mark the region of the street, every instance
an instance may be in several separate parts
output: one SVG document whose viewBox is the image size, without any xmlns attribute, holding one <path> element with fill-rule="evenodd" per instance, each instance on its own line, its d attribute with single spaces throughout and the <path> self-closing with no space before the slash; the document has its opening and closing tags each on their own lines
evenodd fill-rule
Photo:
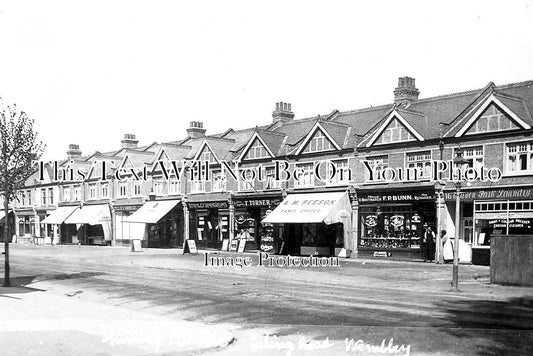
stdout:
<svg viewBox="0 0 533 356">
<path fill-rule="evenodd" d="M 274 355 L 325 354 L 472 355 L 533 355 L 533 288 L 489 285 L 489 267 L 460 265 L 460 293 L 449 292 L 452 266 L 417 262 L 358 260 L 340 260 L 339 267 L 259 267 L 257 254 L 234 254 L 209 252 L 209 256 L 250 256 L 253 262 L 248 268 L 205 266 L 205 255 L 184 255 L 177 249 L 148 249 L 135 253 L 124 247 L 61 246 L 10 245 L 12 284 L 30 295 L 49 295 L 58 305 L 40 305 L 39 318 L 52 322 L 46 308 L 61 308 L 74 300 L 73 308 L 84 308 L 85 303 L 128 313 L 140 312 L 171 322 L 194 322 L 194 325 L 221 328 L 231 334 L 231 340 L 222 346 L 194 350 L 174 349 L 146 351 L 88 348 L 89 355 L 99 349 L 100 354 L 171 354 L 180 352 L 224 355 L 253 353 Z M 9 346 L 12 352 L 23 346 L 27 354 L 44 341 L 33 331 L 31 339 L 20 330 L 7 332 L 5 325 L 0 337 L 0 344 Z M 33 319 L 31 314 L 8 288 L 1 288 L 0 305 L 10 302 L 10 309 L 0 308 L 0 316 L 4 323 L 19 320 L 19 313 Z M 101 343 L 98 337 L 84 342 Z M 52 344 L 47 350 L 54 355 Z"/>
</svg>

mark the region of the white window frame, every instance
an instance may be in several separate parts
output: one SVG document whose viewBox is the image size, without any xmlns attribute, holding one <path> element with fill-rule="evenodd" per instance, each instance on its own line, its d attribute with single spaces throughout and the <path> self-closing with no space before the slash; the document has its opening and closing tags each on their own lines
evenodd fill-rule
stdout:
<svg viewBox="0 0 533 356">
<path fill-rule="evenodd" d="M 349 158 L 344 158 L 342 159 L 330 160 L 331 163 L 327 162 L 326 177 L 326 185 L 345 185 L 349 184 L 350 180 L 349 165 Z M 336 169 L 336 175 L 331 180 L 330 178 L 331 170 L 332 172 L 331 164 L 334 164 Z M 343 162 L 343 167 L 339 167 L 338 164 Z M 344 172 L 341 174 L 341 170 Z M 344 165 L 345 161 L 346 165 Z"/>
<path fill-rule="evenodd" d="M 387 153 L 382 155 L 376 155 L 368 156 L 362 159 L 364 161 L 369 161 L 369 166 L 374 169 L 375 179 L 370 183 L 377 182 L 381 182 L 385 180 L 382 174 L 383 170 L 389 167 L 389 157 Z M 365 181 L 369 183 L 369 172 L 367 172 L 366 165 L 364 165 L 365 175 Z"/>
<path fill-rule="evenodd" d="M 100 184 L 101 198 L 109 198 L 109 184 L 106 182 Z"/>
<path fill-rule="evenodd" d="M 335 149 L 332 143 L 326 135 L 318 128 L 311 139 L 310 139 L 302 153 L 310 153 L 328 151 Z"/>
<path fill-rule="evenodd" d="M 92 200 L 97 199 L 97 184 L 95 183 L 90 183 L 89 186 L 89 199 L 91 199 Z"/>
<path fill-rule="evenodd" d="M 265 175 L 264 190 L 268 190 L 281 189 L 281 180 L 275 180 L 275 166 L 268 166 L 266 167 L 265 168 Z"/>
<path fill-rule="evenodd" d="M 430 179 L 432 174 L 432 155 L 431 150 L 423 150 L 419 151 L 405 152 L 405 165 L 406 169 L 410 169 L 417 168 L 421 174 L 418 178 L 426 179 Z"/>
<path fill-rule="evenodd" d="M 226 178 L 222 171 L 220 170 L 215 170 L 217 171 L 213 171 L 212 176 L 213 176 L 212 181 L 212 191 L 225 191 L 226 189 Z"/>
<path fill-rule="evenodd" d="M 48 188 L 48 199 L 49 205 L 53 205 L 54 203 L 54 189 L 52 188 Z"/>
<path fill-rule="evenodd" d="M 74 193 L 74 201 L 81 201 L 82 197 L 81 190 L 81 185 L 75 185 L 73 189 Z"/>
<path fill-rule="evenodd" d="M 297 188 L 314 187 L 315 183 L 314 166 L 314 162 L 302 162 L 295 165 L 296 170 L 300 170 L 302 172 L 299 174 L 297 174 L 298 178 L 294 177 L 294 187 Z"/>
<path fill-rule="evenodd" d="M 269 158 L 270 156 L 264 146 L 258 138 L 255 138 L 254 142 L 253 143 L 249 148 L 247 153 L 245 159 L 256 159 Z"/>
<path fill-rule="evenodd" d="M 47 205 L 48 201 L 47 200 L 47 190 L 46 188 L 42 188 L 40 189 L 41 197 L 41 203 L 43 206 Z"/>
<path fill-rule="evenodd" d="M 137 197 L 142 196 L 143 190 L 143 185 L 141 180 L 133 180 L 132 183 L 132 190 L 133 196 Z"/>
<path fill-rule="evenodd" d="M 70 186 L 66 187 L 64 185 L 63 190 L 63 195 L 62 200 L 63 202 L 67 202 L 71 200 L 71 190 Z"/>
<path fill-rule="evenodd" d="M 128 183 L 130 182 L 123 180 L 122 180 L 118 182 L 117 190 L 118 196 L 119 197 L 123 198 L 128 196 Z"/>
<path fill-rule="evenodd" d="M 529 175 L 533 174 L 533 140 L 527 140 L 523 141 L 506 142 L 504 145 L 504 171 L 505 175 L 511 176 L 516 175 Z M 510 155 L 514 156 L 518 159 L 521 154 L 525 155 L 526 163 L 526 169 L 512 170 L 510 166 Z M 515 150 L 514 152 L 510 152 L 510 146 L 518 147 L 523 146 L 520 150 Z"/>
</svg>

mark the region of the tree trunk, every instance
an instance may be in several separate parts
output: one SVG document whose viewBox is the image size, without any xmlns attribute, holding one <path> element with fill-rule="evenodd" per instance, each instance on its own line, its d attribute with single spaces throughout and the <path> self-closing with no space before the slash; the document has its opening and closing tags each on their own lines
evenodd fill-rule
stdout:
<svg viewBox="0 0 533 356">
<path fill-rule="evenodd" d="M 5 218 L 4 229 L 4 233 L 5 255 L 5 271 L 4 282 L 3 287 L 11 287 L 10 280 L 10 276 L 9 253 L 9 212 L 8 210 L 9 204 L 7 196 L 5 196 L 4 203 Z"/>
</svg>

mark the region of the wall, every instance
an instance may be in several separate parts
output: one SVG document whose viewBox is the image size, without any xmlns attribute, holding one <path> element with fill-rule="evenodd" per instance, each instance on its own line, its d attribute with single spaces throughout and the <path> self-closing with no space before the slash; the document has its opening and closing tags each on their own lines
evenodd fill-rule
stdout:
<svg viewBox="0 0 533 356">
<path fill-rule="evenodd" d="M 490 267 L 491 283 L 519 285 L 524 286 L 533 286 L 533 238 L 530 236 L 514 236 L 492 236 L 491 243 L 491 252 Z"/>
</svg>

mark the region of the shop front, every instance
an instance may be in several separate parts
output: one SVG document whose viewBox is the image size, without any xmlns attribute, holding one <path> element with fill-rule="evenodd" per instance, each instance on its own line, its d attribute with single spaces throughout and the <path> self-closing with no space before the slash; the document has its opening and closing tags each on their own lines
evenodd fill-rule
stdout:
<svg viewBox="0 0 533 356">
<path fill-rule="evenodd" d="M 84 244 L 91 245 L 110 245 L 112 240 L 111 217 L 110 208 L 108 204 L 100 204 L 98 205 L 85 205 L 75 210 L 64 222 L 65 227 L 61 231 L 63 238 L 62 243 Z"/>
<path fill-rule="evenodd" d="M 128 222 L 128 218 L 137 211 L 143 206 L 142 202 L 135 204 L 127 203 L 129 204 L 122 204 L 115 202 L 112 209 L 115 245 L 129 245 L 132 238 L 131 236 L 137 226 L 133 225 L 134 229 L 132 229 L 132 225 Z"/>
<path fill-rule="evenodd" d="M 18 209 L 15 211 L 16 223 L 16 233 L 18 242 L 27 241 L 31 242 L 36 235 L 36 220 L 37 220 L 35 211 L 32 209 Z"/>
<path fill-rule="evenodd" d="M 331 193 L 289 194 L 275 209 L 262 220 L 262 224 L 272 224 L 283 227 L 282 242 L 279 252 L 291 255 L 312 255 L 333 256 L 338 255 L 349 256 L 349 252 L 343 251 L 346 246 L 350 246 L 351 224 L 351 205 L 347 192 L 333 192 Z"/>
<path fill-rule="evenodd" d="M 222 193 L 213 194 L 191 195 L 187 197 L 187 206 L 189 213 L 189 239 L 194 239 L 198 248 L 222 250 L 224 240 L 230 240 L 230 212 L 229 195 Z"/>
<path fill-rule="evenodd" d="M 422 259 L 424 250 L 423 238 L 426 227 L 430 227 L 436 232 L 436 200 L 433 188 L 425 190 L 403 190 L 359 191 L 357 195 L 359 204 L 359 230 L 358 247 L 359 257 L 368 257 L 400 259 Z M 435 249 L 429 246 L 429 250 L 434 254 Z"/>
<path fill-rule="evenodd" d="M 494 188 L 470 190 L 465 190 L 461 192 L 462 239 L 471 245 L 472 251 L 472 263 L 486 265 L 490 264 L 490 253 L 491 237 L 497 235 L 501 236 L 520 235 L 526 235 L 533 236 L 533 188 L 528 186 L 523 188 Z M 455 198 L 453 192 L 445 192 L 445 200 L 451 205 Z"/>
<path fill-rule="evenodd" d="M 258 250 L 272 253 L 277 251 L 279 247 L 279 229 L 275 229 L 274 224 L 270 223 L 265 223 L 261 224 L 261 221 L 275 209 L 282 201 L 281 194 L 276 196 L 272 195 L 234 197 L 233 202 L 235 210 L 235 239 L 241 241 L 246 239 L 245 250 Z"/>
<path fill-rule="evenodd" d="M 128 217 L 125 219 L 125 223 L 129 240 L 141 240 L 142 247 L 180 247 L 183 243 L 183 237 L 184 221 L 181 200 L 160 200 L 158 201 L 149 201 Z"/>
<path fill-rule="evenodd" d="M 64 207 L 59 207 L 52 211 L 46 218 L 41 221 L 41 223 L 44 227 L 45 231 L 47 231 L 47 235 L 51 240 L 51 244 L 57 244 L 61 242 L 61 236 L 60 232 L 63 230 L 62 226 L 65 221 L 78 207 L 76 206 L 62 206 Z"/>
</svg>

